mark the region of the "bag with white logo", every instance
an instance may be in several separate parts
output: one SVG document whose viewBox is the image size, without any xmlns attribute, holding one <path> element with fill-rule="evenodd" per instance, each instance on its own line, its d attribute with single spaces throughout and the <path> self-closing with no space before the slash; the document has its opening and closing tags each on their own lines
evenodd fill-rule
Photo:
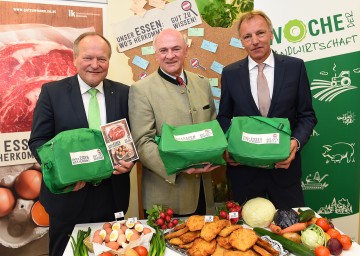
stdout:
<svg viewBox="0 0 360 256">
<path fill-rule="evenodd" d="M 223 158 L 223 154 L 227 146 L 226 138 L 217 120 L 196 124 L 175 127 L 167 124 L 163 124 L 162 129 L 162 136 L 156 138 L 158 145 L 159 154 L 165 166 L 167 174 L 170 175 L 192 167 L 199 168 L 203 167 L 205 163 L 210 163 L 213 165 L 225 165 L 226 163 Z"/>
<path fill-rule="evenodd" d="M 290 154 L 290 142 L 291 130 L 289 120 L 286 118 L 270 118 L 259 116 L 241 116 L 239 117 L 234 117 L 230 127 L 226 133 L 228 141 L 228 150 L 230 157 L 241 164 L 255 167 L 268 168 L 273 168 L 276 162 L 284 160 L 288 158 Z"/>
<path fill-rule="evenodd" d="M 78 129 L 64 131 L 58 134 L 52 139 L 37 149 L 40 158 L 44 182 L 51 192 L 57 194 L 71 192 L 77 181 L 84 181 L 96 184 L 111 176 L 113 171 L 112 164 L 103 139 L 101 131 L 87 128 L 80 128 Z"/>
</svg>

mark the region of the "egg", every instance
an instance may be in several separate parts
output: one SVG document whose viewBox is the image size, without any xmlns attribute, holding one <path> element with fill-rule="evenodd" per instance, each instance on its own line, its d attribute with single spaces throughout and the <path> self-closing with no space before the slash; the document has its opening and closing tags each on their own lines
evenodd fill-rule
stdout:
<svg viewBox="0 0 360 256">
<path fill-rule="evenodd" d="M 127 229 L 125 233 L 125 235 L 127 239 L 127 241 L 130 241 L 130 237 L 135 233 L 130 229 Z"/>
<path fill-rule="evenodd" d="M 13 194 L 11 190 L 7 188 L 1 188 L 0 186 L 0 217 L 6 216 L 7 215 L 11 212 L 14 207 L 15 203 L 15 199 Z"/>
<path fill-rule="evenodd" d="M 40 201 L 36 201 L 33 205 L 31 209 L 31 215 L 32 219 L 36 225 L 46 227 L 44 226 L 49 226 L 50 223 L 49 216 L 42 204 L 41 205 Z"/>
<path fill-rule="evenodd" d="M 112 224 L 108 222 L 105 222 L 103 225 L 103 229 L 110 228 L 112 227 Z"/>
<path fill-rule="evenodd" d="M 150 228 L 144 227 L 143 231 L 141 232 L 144 234 L 148 234 L 152 232 Z"/>
<path fill-rule="evenodd" d="M 126 243 L 126 236 L 123 234 L 119 234 L 118 236 L 117 243 L 121 245 L 121 244 Z"/>
<path fill-rule="evenodd" d="M 26 199 L 34 199 L 38 197 L 40 193 L 41 182 L 42 180 L 42 173 L 36 170 L 24 170 L 19 174 L 15 180 L 14 186 L 16 192 L 21 198 Z"/>
<path fill-rule="evenodd" d="M 103 229 L 105 230 L 107 234 L 109 234 L 113 231 L 111 227 L 108 227 Z"/>
<path fill-rule="evenodd" d="M 104 240 L 107 234 L 105 230 L 103 228 L 99 233 L 100 237 L 101 236 Z"/>
<path fill-rule="evenodd" d="M 141 233 L 143 231 L 144 227 L 142 224 L 138 223 L 137 223 L 134 228 L 135 228 L 135 230 Z"/>
<path fill-rule="evenodd" d="M 117 241 L 118 237 L 118 235 L 119 235 L 117 230 L 113 230 L 110 235 L 109 240 L 112 241 Z"/>
<path fill-rule="evenodd" d="M 100 235 L 100 233 L 101 229 L 97 229 L 94 233 L 94 236 Z"/>
<path fill-rule="evenodd" d="M 105 247 L 106 246 L 114 250 L 117 250 L 118 249 L 120 245 L 118 243 L 114 241 L 110 241 L 110 242 L 105 243 Z"/>
<path fill-rule="evenodd" d="M 134 241 L 140 238 L 140 235 L 136 233 L 133 233 L 130 237 L 129 242 Z"/>
<path fill-rule="evenodd" d="M 94 235 L 92 242 L 95 243 L 102 244 L 103 242 L 103 240 L 101 236 L 100 235 L 96 235 L 95 237 Z"/>
<path fill-rule="evenodd" d="M 112 229 L 115 230 L 119 230 L 120 228 L 120 223 L 119 222 L 115 222 L 114 224 L 113 222 Z"/>
</svg>

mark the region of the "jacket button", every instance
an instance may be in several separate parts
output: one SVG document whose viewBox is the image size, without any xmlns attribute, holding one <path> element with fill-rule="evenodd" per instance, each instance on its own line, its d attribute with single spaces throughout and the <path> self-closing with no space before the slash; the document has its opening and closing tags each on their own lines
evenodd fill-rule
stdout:
<svg viewBox="0 0 360 256">
<path fill-rule="evenodd" d="M 183 90 L 181 90 L 180 93 L 183 94 L 186 92 Z"/>
</svg>

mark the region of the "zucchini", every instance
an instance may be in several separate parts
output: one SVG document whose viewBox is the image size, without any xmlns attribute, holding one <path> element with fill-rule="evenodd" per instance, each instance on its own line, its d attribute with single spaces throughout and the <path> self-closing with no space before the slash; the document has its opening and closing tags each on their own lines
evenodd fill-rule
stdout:
<svg viewBox="0 0 360 256">
<path fill-rule="evenodd" d="M 315 217 L 315 212 L 313 210 L 309 209 L 305 210 L 306 211 L 302 211 L 300 208 L 299 211 L 299 222 L 306 222 L 310 220 L 311 218 Z"/>
<path fill-rule="evenodd" d="M 253 229 L 258 235 L 263 236 L 267 235 L 268 236 L 272 239 L 277 241 L 280 242 L 285 249 L 298 256 L 314 256 L 314 251 L 313 251 L 306 247 L 302 245 L 296 243 L 280 235 L 278 235 L 272 232 L 262 228 L 255 227 Z"/>
</svg>

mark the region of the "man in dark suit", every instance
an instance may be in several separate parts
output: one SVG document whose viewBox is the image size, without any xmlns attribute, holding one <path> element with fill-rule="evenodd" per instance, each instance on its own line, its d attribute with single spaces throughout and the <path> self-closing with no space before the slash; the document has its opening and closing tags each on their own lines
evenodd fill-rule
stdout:
<svg viewBox="0 0 360 256">
<path fill-rule="evenodd" d="M 128 119 L 128 98 L 129 86 L 106 79 L 111 55 L 111 45 L 104 37 L 94 32 L 89 32 L 79 36 L 74 43 L 74 63 L 77 69 L 77 75 L 43 85 L 34 111 L 32 129 L 29 144 L 31 151 L 40 164 L 40 160 L 36 149 L 62 131 L 80 128 L 88 128 L 88 118 L 90 96 L 89 89 L 97 88 L 97 97 L 100 113 L 100 123 L 103 124 L 124 118 Z M 75 225 L 81 223 L 103 222 L 114 220 L 114 213 L 123 211 L 124 215 L 128 209 L 130 188 L 129 173 L 135 163 L 120 161 L 121 166 L 116 166 L 112 176 L 96 186 L 82 181 L 77 182 L 72 192 L 61 194 L 52 194 L 43 181 L 41 186 L 40 199 L 50 217 L 49 236 L 50 240 L 49 251 L 51 256 L 62 255 Z"/>
<path fill-rule="evenodd" d="M 275 169 L 271 170 L 246 166 L 233 161 L 226 152 L 225 157 L 228 163 L 227 172 L 228 180 L 230 181 L 235 200 L 242 204 L 253 197 L 267 197 L 273 202 L 276 208 L 285 208 L 305 206 L 301 183 L 301 162 L 300 151 L 308 140 L 317 121 L 312 105 L 312 98 L 304 62 L 297 58 L 279 55 L 273 52 L 270 47 L 270 43 L 273 38 L 273 30 L 271 21 L 263 11 L 252 11 L 241 16 L 238 28 L 241 41 L 248 55 L 245 59 L 236 62 L 224 68 L 221 80 L 221 96 L 218 116 L 217 118 L 223 130 L 227 131 L 231 123 L 231 119 L 236 116 L 256 116 L 261 115 L 269 117 L 288 118 L 290 122 L 292 132 L 290 146 L 290 156 L 286 160 L 276 163 Z M 259 110 L 259 104 L 264 105 L 264 100 L 258 98 L 265 90 L 257 88 L 258 66 L 263 63 L 266 65 L 263 71 L 267 82 L 267 106 L 265 113 Z"/>
</svg>

